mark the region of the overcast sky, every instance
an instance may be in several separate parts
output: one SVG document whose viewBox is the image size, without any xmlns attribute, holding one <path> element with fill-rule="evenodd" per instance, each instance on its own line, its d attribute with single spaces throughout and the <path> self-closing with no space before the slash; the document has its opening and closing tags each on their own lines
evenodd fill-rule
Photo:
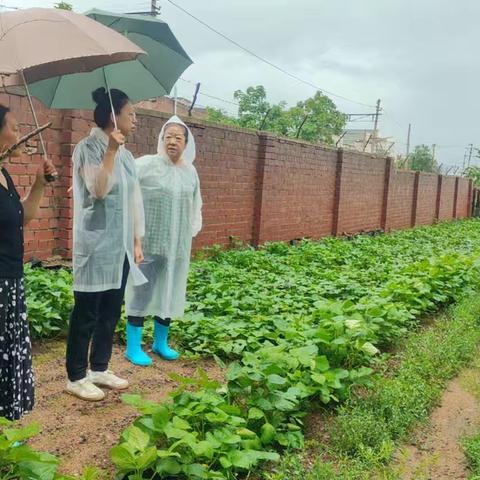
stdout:
<svg viewBox="0 0 480 480">
<path fill-rule="evenodd" d="M 467 143 L 480 144 L 477 115 L 480 105 L 478 48 L 480 44 L 480 1 L 474 0 L 290 0 L 174 0 L 177 4 L 254 52 L 298 76 L 324 89 L 358 102 L 373 105 L 380 97 L 385 114 L 380 121 L 380 134 L 396 140 L 397 153 L 404 153 L 408 124 L 412 122 L 412 144 L 437 144 L 437 157 L 440 163 L 461 165 Z M 264 85 L 271 102 L 286 101 L 293 104 L 314 94 L 314 89 L 291 78 L 262 63 L 226 41 L 177 9 L 166 0 L 159 0 L 162 19 L 167 22 L 195 63 L 182 75 L 185 79 L 202 84 L 201 91 L 233 101 L 233 91 L 252 85 Z M 93 7 L 118 11 L 135 11 L 149 9 L 149 0 L 71 0 L 76 11 L 81 12 Z M 332 97 L 340 110 L 346 113 L 365 113 L 375 109 Z M 50 6 L 55 2 L 36 0 L 1 0 L 4 4 L 17 7 Z M 236 107 L 201 96 L 199 104 L 219 106 L 232 113 Z M 195 86 L 179 80 L 177 89 L 180 95 L 191 98 Z M 370 123 L 355 123 L 351 127 L 370 128 Z"/>
</svg>

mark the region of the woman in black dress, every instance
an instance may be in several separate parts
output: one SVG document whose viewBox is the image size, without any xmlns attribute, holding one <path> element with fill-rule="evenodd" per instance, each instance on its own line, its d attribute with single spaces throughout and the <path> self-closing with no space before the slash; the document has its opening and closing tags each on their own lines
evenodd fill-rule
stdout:
<svg viewBox="0 0 480 480">
<path fill-rule="evenodd" d="M 44 194 L 45 176 L 55 174 L 55 169 L 50 161 L 44 159 L 38 170 L 35 180 L 28 194 L 22 201 L 7 170 L 0 165 L 0 417 L 5 417 L 10 420 L 17 420 L 26 412 L 32 410 L 34 403 L 34 382 L 32 368 L 31 347 L 24 294 L 23 271 L 23 227 L 34 218 Z M 4 151 L 17 142 L 19 135 L 18 122 L 8 108 L 0 105 L 0 152 Z M 11 153 L 11 157 L 21 156 L 21 149 Z"/>
</svg>

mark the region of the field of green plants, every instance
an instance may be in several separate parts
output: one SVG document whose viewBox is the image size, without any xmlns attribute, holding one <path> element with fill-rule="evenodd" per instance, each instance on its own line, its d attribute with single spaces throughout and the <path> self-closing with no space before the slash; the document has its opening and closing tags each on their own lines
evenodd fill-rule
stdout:
<svg viewBox="0 0 480 480">
<path fill-rule="evenodd" d="M 399 341 L 418 328 L 425 316 L 456 300 L 468 288 L 480 284 L 480 220 L 466 220 L 383 235 L 301 242 L 294 246 L 278 243 L 268 244 L 256 251 L 248 248 L 225 252 L 215 250 L 209 258 L 193 262 L 189 282 L 187 315 L 174 324 L 174 335 L 182 351 L 193 358 L 214 357 L 225 370 L 225 381 L 221 383 L 208 379 L 201 369 L 195 378 L 175 378 L 180 385 L 168 402 L 157 404 L 127 393 L 123 400 L 136 407 L 140 414 L 135 423 L 125 430 L 111 454 L 119 479 L 210 479 L 261 478 L 263 471 L 287 452 L 301 452 L 304 446 L 304 429 L 309 412 L 323 405 L 333 409 L 353 397 L 360 386 L 369 385 Z M 27 293 L 32 334 L 37 337 L 50 337 L 64 330 L 71 302 L 71 280 L 69 271 L 29 270 L 27 274 Z M 32 451 L 27 445 L 12 448 L 13 443 L 35 434 L 35 429 L 20 430 L 10 425 L 4 426 L 0 438 L 0 479 L 68 479 L 56 473 L 58 460 L 51 456 Z M 89 469 L 83 478 L 96 479 L 98 474 Z"/>
</svg>

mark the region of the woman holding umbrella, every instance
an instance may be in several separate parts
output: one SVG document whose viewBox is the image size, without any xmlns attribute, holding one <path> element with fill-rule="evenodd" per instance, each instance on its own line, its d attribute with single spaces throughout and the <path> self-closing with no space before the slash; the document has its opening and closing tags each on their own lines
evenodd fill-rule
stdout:
<svg viewBox="0 0 480 480">
<path fill-rule="evenodd" d="M 126 312 L 128 316 L 126 358 L 136 365 L 147 366 L 153 362 L 141 347 L 142 332 L 145 316 L 154 316 L 154 339 L 152 351 L 166 360 L 176 360 L 180 354 L 168 346 L 168 334 L 171 320 L 182 316 L 184 312 L 187 280 L 190 262 L 192 239 L 201 229 L 202 225 L 200 184 L 197 172 L 193 164 L 195 157 L 195 141 L 190 129 L 175 115 L 163 127 L 159 137 L 157 154 L 144 156 L 137 160 L 138 173 L 144 202 L 146 231 L 144 242 L 145 259 L 139 266 L 149 282 L 137 287 L 129 280 L 126 298 Z"/>
<path fill-rule="evenodd" d="M 74 217 L 73 234 L 74 306 L 71 316 L 67 347 L 66 364 L 68 376 L 67 392 L 84 400 L 95 401 L 102 400 L 106 394 L 97 386 L 118 390 L 128 388 L 128 381 L 118 377 L 107 368 L 111 357 L 114 332 L 121 313 L 125 287 L 129 270 L 136 285 L 146 281 L 136 264 L 143 260 L 141 241 L 144 231 L 143 205 L 133 155 L 124 147 L 125 139 L 134 130 L 136 122 L 135 111 L 126 94 L 113 88 L 108 94 L 104 87 L 92 93 L 96 106 L 93 116 L 97 127 L 75 147 L 73 158 Z M 91 370 L 87 372 L 88 362 Z"/>
<path fill-rule="evenodd" d="M 46 176 L 57 174 L 53 165 L 47 158 L 42 157 L 42 163 L 38 168 L 35 180 L 27 196 L 22 201 L 6 168 L 0 168 L 0 416 L 12 420 L 17 420 L 26 412 L 32 410 L 34 403 L 34 382 L 32 368 L 31 346 L 27 318 L 23 277 L 23 229 L 36 215 L 47 183 Z M 14 114 L 6 107 L 0 104 L 0 152 L 6 151 L 19 140 L 19 129 Z M 19 157 L 23 152 L 19 148 L 10 154 L 10 157 Z"/>
</svg>

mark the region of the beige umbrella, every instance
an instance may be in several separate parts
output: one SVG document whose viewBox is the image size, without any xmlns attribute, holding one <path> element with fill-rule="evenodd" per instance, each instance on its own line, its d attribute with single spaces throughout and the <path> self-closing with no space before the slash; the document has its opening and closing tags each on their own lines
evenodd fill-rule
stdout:
<svg viewBox="0 0 480 480">
<path fill-rule="evenodd" d="M 23 78 L 19 75 L 21 71 L 27 82 L 31 83 L 48 78 L 71 73 L 89 72 L 103 66 L 124 61 L 133 60 L 145 52 L 139 47 L 119 33 L 83 15 L 60 9 L 33 8 L 0 13 L 0 78 L 3 85 L 23 85 Z"/>
<path fill-rule="evenodd" d="M 39 127 L 28 87 L 30 83 L 66 74 L 88 72 L 107 65 L 135 59 L 146 52 L 119 33 L 85 16 L 61 9 L 32 8 L 10 12 L 0 13 L 0 89 L 9 92 L 11 87 L 21 86 L 29 100 L 36 126 Z M 42 149 L 45 156 L 45 147 L 43 139 L 40 133 Z"/>
</svg>

